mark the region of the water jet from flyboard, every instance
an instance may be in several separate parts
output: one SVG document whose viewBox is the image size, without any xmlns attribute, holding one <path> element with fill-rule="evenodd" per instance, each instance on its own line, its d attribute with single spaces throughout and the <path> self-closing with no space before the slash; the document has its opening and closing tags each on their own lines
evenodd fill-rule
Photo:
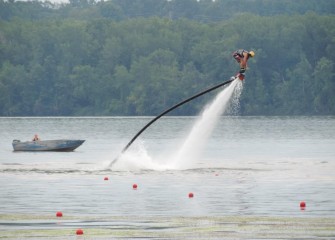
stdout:
<svg viewBox="0 0 335 240">
<path fill-rule="evenodd" d="M 160 114 L 154 118 L 141 129 L 129 142 L 122 150 L 120 154 L 109 164 L 109 167 L 111 167 L 119 160 L 121 156 L 131 145 L 141 134 L 143 132 L 152 124 L 160 118 L 173 110 L 190 101 L 194 99 L 212 91 L 218 88 L 228 84 L 237 79 L 239 79 L 239 77 L 237 76 L 233 78 L 231 78 L 231 79 L 216 85 L 205 90 L 197 94 L 193 95 L 193 96 L 182 101 L 176 104 L 168 109 L 164 111 Z"/>
</svg>

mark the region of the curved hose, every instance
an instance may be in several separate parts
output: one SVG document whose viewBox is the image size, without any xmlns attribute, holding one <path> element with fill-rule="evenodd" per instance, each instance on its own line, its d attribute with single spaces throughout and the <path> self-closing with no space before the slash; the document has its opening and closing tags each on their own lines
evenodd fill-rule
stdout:
<svg viewBox="0 0 335 240">
<path fill-rule="evenodd" d="M 140 134 L 144 131 L 153 123 L 161 117 L 166 114 L 180 106 L 196 98 L 214 90 L 220 87 L 230 83 L 236 79 L 238 78 L 233 78 L 235 79 L 231 79 L 219 84 L 205 90 L 191 97 L 180 102 L 166 110 L 157 116 L 144 126 L 130 141 L 123 149 L 117 158 L 116 158 L 110 163 L 110 167 L 112 167 L 117 161 L 120 157 L 130 146 L 137 138 Z"/>
</svg>

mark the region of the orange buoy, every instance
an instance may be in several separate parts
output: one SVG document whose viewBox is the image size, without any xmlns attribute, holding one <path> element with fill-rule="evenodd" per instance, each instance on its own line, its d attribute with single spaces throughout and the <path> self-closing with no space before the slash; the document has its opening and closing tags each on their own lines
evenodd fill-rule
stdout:
<svg viewBox="0 0 335 240">
<path fill-rule="evenodd" d="M 62 217 L 63 216 L 62 212 L 58 211 L 56 214 L 56 217 Z"/>
<path fill-rule="evenodd" d="M 82 229 L 77 229 L 76 234 L 79 235 L 83 235 L 84 233 Z"/>
<path fill-rule="evenodd" d="M 138 184 L 133 184 L 133 189 L 136 190 L 138 186 L 136 185 Z"/>
<path fill-rule="evenodd" d="M 193 198 L 194 196 L 194 194 L 192 192 L 188 194 L 189 199 L 190 198 Z"/>
</svg>

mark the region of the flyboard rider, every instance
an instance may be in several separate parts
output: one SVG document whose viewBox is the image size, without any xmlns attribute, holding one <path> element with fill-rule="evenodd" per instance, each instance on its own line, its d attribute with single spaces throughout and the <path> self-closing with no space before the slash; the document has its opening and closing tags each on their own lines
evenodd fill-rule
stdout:
<svg viewBox="0 0 335 240">
<path fill-rule="evenodd" d="M 234 51 L 232 55 L 235 59 L 240 65 L 240 70 L 236 77 L 239 77 L 240 80 L 243 80 L 245 76 L 245 72 L 247 67 L 247 62 L 250 57 L 254 57 L 255 54 L 254 51 L 249 51 L 242 49 L 238 49 L 240 50 Z"/>
</svg>

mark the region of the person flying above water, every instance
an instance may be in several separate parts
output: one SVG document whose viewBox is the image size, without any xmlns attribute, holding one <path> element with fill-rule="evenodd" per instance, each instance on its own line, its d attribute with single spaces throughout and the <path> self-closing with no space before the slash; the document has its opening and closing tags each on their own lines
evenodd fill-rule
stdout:
<svg viewBox="0 0 335 240">
<path fill-rule="evenodd" d="M 238 75 L 236 76 L 239 77 L 242 81 L 244 78 L 245 73 L 247 66 L 247 62 L 250 57 L 254 57 L 255 54 L 254 51 L 249 51 L 242 49 L 238 49 L 240 50 L 234 51 L 232 55 L 235 59 L 240 65 L 240 70 Z"/>
</svg>

